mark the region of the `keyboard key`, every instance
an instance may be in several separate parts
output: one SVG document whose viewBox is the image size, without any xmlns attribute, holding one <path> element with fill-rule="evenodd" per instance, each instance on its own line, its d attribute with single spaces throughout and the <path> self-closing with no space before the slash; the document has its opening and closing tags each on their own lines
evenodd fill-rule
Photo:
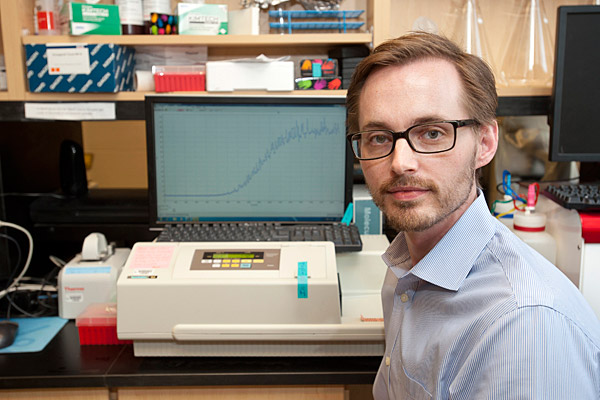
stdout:
<svg viewBox="0 0 600 400">
<path fill-rule="evenodd" d="M 336 252 L 359 251 L 363 248 L 358 229 L 355 225 L 347 225 L 339 223 L 333 224 L 285 224 L 251 223 L 229 224 L 222 223 L 218 224 L 195 224 L 167 225 L 156 240 L 162 242 L 203 242 L 220 241 L 225 242 L 236 241 L 247 242 L 258 241 L 331 241 L 335 243 Z"/>
</svg>

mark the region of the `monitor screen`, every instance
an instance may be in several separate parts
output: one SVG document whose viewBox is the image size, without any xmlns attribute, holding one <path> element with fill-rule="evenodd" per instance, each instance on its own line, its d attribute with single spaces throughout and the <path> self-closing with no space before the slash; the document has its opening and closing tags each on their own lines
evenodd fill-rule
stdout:
<svg viewBox="0 0 600 400">
<path fill-rule="evenodd" d="M 554 79 L 549 117 L 550 131 L 550 143 L 549 160 L 557 161 L 600 162 L 600 6 L 564 6 L 558 8 L 555 53 Z"/>
<path fill-rule="evenodd" d="M 150 211 L 155 226 L 173 222 L 256 221 L 331 221 L 340 220 L 351 197 L 351 160 L 345 138 L 345 123 L 346 113 L 344 97 L 312 96 L 232 96 L 147 96 L 146 101 Z"/>
</svg>

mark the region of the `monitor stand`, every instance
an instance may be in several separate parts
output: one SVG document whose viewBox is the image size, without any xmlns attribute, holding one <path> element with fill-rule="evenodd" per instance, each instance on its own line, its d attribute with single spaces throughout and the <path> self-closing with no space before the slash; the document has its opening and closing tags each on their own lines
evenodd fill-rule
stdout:
<svg viewBox="0 0 600 400">
<path fill-rule="evenodd" d="M 580 162 L 580 176 L 579 183 L 595 183 L 600 181 L 600 162 Z"/>
</svg>

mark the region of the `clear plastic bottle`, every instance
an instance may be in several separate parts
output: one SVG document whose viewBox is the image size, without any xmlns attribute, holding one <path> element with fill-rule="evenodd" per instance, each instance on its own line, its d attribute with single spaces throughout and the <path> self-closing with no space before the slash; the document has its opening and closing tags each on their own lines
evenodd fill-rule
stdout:
<svg viewBox="0 0 600 400">
<path fill-rule="evenodd" d="M 37 35 L 60 35 L 60 30 L 58 24 L 58 2 L 55 0 L 35 0 L 34 7 L 34 24 Z"/>
<path fill-rule="evenodd" d="M 502 78 L 491 53 L 487 38 L 484 20 L 479 7 L 477 0 L 452 0 L 450 10 L 446 19 L 449 23 L 444 29 L 447 36 L 461 47 L 468 53 L 478 56 L 487 62 L 493 70 L 497 80 L 501 80 Z"/>
<path fill-rule="evenodd" d="M 510 86 L 522 86 L 547 87 L 552 86 L 554 45 L 550 33 L 551 31 L 546 13 L 540 0 L 522 0 L 512 23 L 514 27 L 501 66 L 501 75 L 504 81 Z"/>
</svg>

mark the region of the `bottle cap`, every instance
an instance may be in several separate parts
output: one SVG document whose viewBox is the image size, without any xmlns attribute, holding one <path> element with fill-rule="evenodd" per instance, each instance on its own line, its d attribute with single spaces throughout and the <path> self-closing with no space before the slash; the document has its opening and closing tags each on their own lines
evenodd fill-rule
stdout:
<svg viewBox="0 0 600 400">
<path fill-rule="evenodd" d="M 541 232 L 545 230 L 546 220 L 546 215 L 542 213 L 529 212 L 515 211 L 513 222 L 514 228 L 516 230 L 528 232 Z"/>
</svg>

